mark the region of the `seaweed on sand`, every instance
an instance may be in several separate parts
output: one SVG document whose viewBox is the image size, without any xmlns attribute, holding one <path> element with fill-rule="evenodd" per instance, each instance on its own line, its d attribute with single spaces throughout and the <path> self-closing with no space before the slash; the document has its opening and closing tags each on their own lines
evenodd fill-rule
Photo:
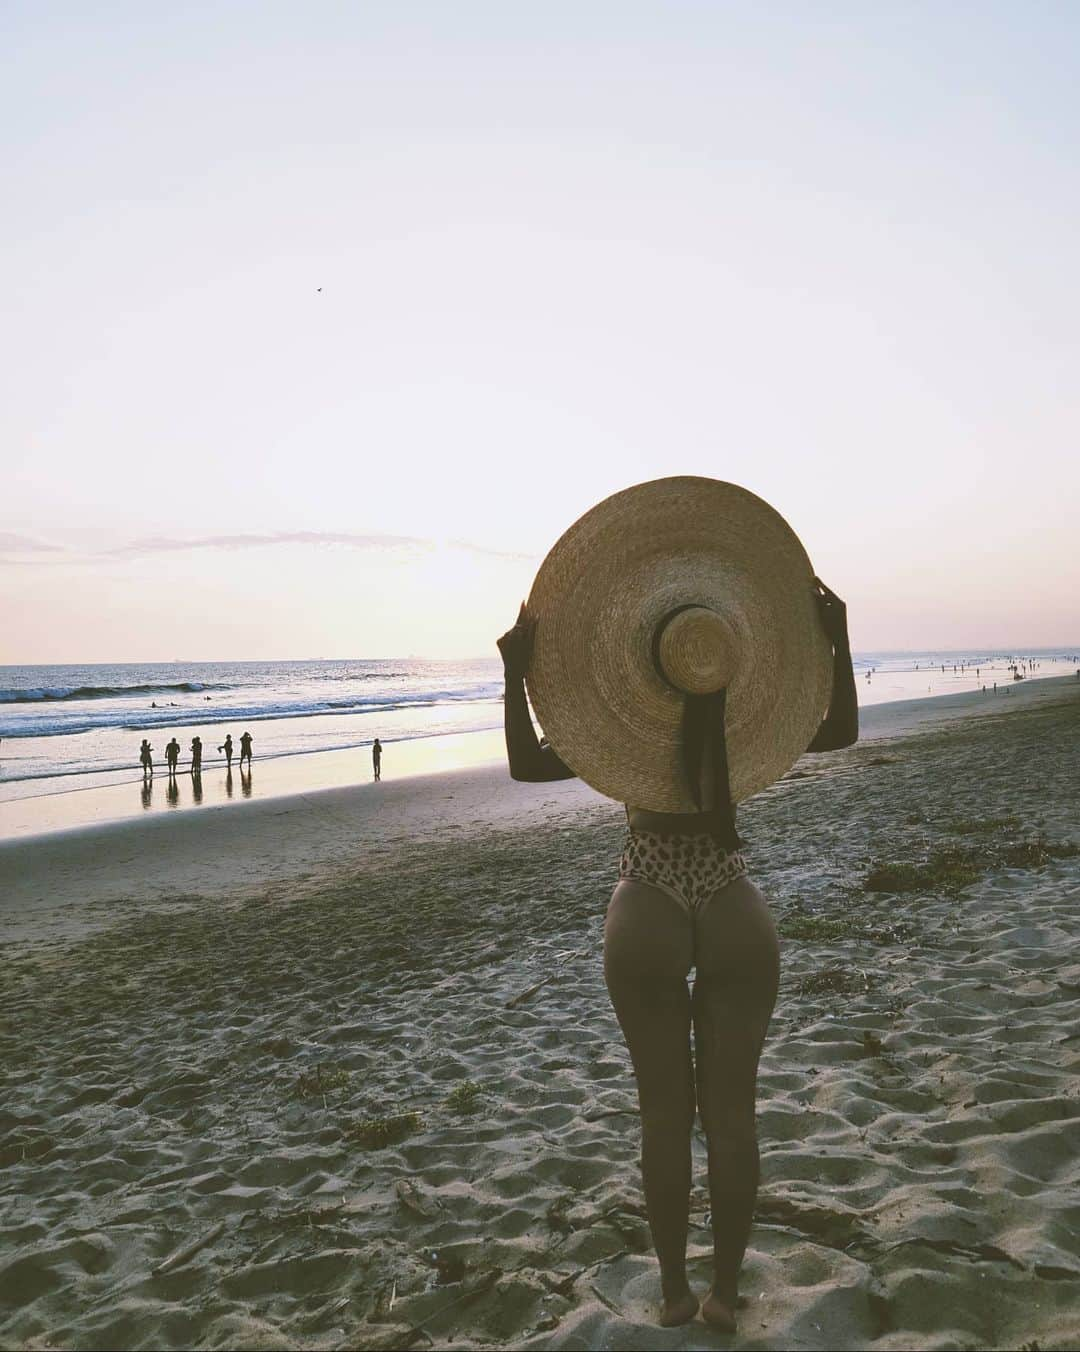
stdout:
<svg viewBox="0 0 1080 1352">
<path fill-rule="evenodd" d="M 834 966 L 812 974 L 800 981 L 799 990 L 801 994 L 810 995 L 829 993 L 842 994 L 853 994 L 867 992 L 870 988 L 870 980 L 864 971 L 847 966 Z"/>
<path fill-rule="evenodd" d="M 350 1081 L 350 1072 L 341 1067 L 324 1071 L 321 1063 L 316 1065 L 314 1074 L 302 1073 L 296 1083 L 296 1092 L 299 1097 L 307 1097 L 324 1094 L 332 1090 L 344 1088 Z"/>
<path fill-rule="evenodd" d="M 782 938 L 807 942 L 833 943 L 843 941 L 863 941 L 878 945 L 886 945 L 907 941 L 914 932 L 913 924 L 903 921 L 884 921 L 877 917 L 849 913 L 839 918 L 832 918 L 810 913 L 802 912 L 784 916 L 777 927 Z"/>
<path fill-rule="evenodd" d="M 864 882 L 864 890 L 876 892 L 958 891 L 976 881 L 986 872 L 995 867 L 1040 868 L 1054 859 L 1075 857 L 1080 851 L 1080 846 L 1066 841 L 1053 841 L 1041 834 L 1033 839 L 971 846 L 950 846 L 937 850 L 923 863 L 878 863 L 870 870 Z M 1001 818 L 999 824 L 1009 822 L 1009 818 Z"/>
<path fill-rule="evenodd" d="M 874 892 L 957 891 L 978 880 L 987 865 L 980 861 L 975 851 L 957 847 L 948 847 L 934 852 L 925 863 L 880 863 L 871 868 L 864 882 L 864 890 Z"/>
<path fill-rule="evenodd" d="M 420 1128 L 422 1121 L 421 1113 L 414 1110 L 385 1116 L 363 1118 L 346 1128 L 346 1139 L 364 1148 L 377 1149 L 399 1142 Z"/>
<path fill-rule="evenodd" d="M 460 1115 L 465 1115 L 477 1112 L 481 1106 L 480 1101 L 483 1091 L 478 1084 L 470 1080 L 466 1080 L 456 1084 L 447 1097 L 446 1106 L 450 1112 Z"/>
</svg>

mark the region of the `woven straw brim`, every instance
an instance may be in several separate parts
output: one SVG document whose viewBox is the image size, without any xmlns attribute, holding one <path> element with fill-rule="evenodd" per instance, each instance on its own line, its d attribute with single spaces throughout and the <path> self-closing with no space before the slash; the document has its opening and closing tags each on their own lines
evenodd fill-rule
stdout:
<svg viewBox="0 0 1080 1352">
<path fill-rule="evenodd" d="M 538 721 L 557 754 L 581 778 L 604 795 L 649 811 L 689 813 L 696 810 L 683 767 L 681 730 L 685 697 L 662 678 L 653 662 L 654 637 L 664 618 L 680 606 L 701 605 L 719 613 L 731 635 L 725 722 L 732 801 L 739 802 L 781 777 L 805 750 L 821 723 L 831 695 L 831 648 L 822 628 L 814 596 L 812 566 L 799 540 L 781 516 L 760 498 L 733 483 L 680 475 L 637 485 L 609 497 L 581 517 L 556 543 L 541 566 L 527 604 L 537 629 L 526 685 Z"/>
</svg>

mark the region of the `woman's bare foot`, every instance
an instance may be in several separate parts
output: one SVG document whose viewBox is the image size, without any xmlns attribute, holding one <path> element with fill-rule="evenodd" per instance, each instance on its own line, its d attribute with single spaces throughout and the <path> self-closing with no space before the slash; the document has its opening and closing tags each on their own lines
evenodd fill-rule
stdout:
<svg viewBox="0 0 1080 1352">
<path fill-rule="evenodd" d="M 736 1331 L 736 1323 L 734 1311 L 736 1303 L 723 1301 L 717 1293 L 714 1285 L 709 1292 L 701 1306 L 702 1317 L 706 1323 L 719 1331 L 732 1332 Z"/>
<path fill-rule="evenodd" d="M 699 1305 L 698 1300 L 688 1286 L 682 1294 L 672 1297 L 665 1297 L 662 1303 L 660 1321 L 660 1325 L 664 1327 L 674 1327 L 682 1325 L 693 1320 L 698 1311 Z"/>
</svg>

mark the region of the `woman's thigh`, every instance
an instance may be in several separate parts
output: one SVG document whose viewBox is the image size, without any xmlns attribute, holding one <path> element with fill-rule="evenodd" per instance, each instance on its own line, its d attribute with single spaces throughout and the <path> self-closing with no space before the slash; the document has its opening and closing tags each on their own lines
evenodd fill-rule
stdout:
<svg viewBox="0 0 1080 1352">
<path fill-rule="evenodd" d="M 694 931 L 690 916 L 673 897 L 647 883 L 624 879 L 617 884 L 607 913 L 604 938 L 604 970 L 609 993 L 633 1061 L 644 1106 L 669 1107 L 683 1115 L 689 1092 L 691 1114 L 693 1092 L 690 1059 L 691 1008 L 686 979 L 694 959 Z"/>
<path fill-rule="evenodd" d="M 752 1118 L 758 1061 L 779 986 L 779 946 L 775 926 L 763 895 L 748 878 L 741 878 L 716 893 L 697 913 L 695 931 L 696 976 L 693 994 L 693 1015 L 699 1101 L 706 1127 L 726 1121 L 746 1127 L 748 1117 Z"/>
</svg>

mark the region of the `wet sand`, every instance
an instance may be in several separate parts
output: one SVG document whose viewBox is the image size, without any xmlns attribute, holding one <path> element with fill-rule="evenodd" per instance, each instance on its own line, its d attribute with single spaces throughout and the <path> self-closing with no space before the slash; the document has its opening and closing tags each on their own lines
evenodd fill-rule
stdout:
<svg viewBox="0 0 1080 1352">
<path fill-rule="evenodd" d="M 739 1333 L 728 1339 L 697 1323 L 666 1332 L 655 1325 L 658 1282 L 641 1203 L 633 1078 L 600 976 L 600 934 L 623 829 L 619 810 L 577 783 L 524 787 L 491 767 L 160 817 L 6 843 L 0 850 L 4 951 L 0 1347 L 1007 1348 L 1080 1344 L 1080 854 L 1075 800 L 1080 683 L 1045 681 L 995 701 L 970 695 L 892 707 L 877 735 L 846 751 L 811 757 L 739 811 L 754 875 L 773 904 L 783 938 L 783 983 L 758 1086 L 763 1184 L 743 1277 Z M 703 1142 L 696 1136 L 691 1278 L 704 1291 L 709 1263 Z M 205 1248 L 156 1276 L 152 1269 L 183 1243 L 211 1236 Z"/>
</svg>

